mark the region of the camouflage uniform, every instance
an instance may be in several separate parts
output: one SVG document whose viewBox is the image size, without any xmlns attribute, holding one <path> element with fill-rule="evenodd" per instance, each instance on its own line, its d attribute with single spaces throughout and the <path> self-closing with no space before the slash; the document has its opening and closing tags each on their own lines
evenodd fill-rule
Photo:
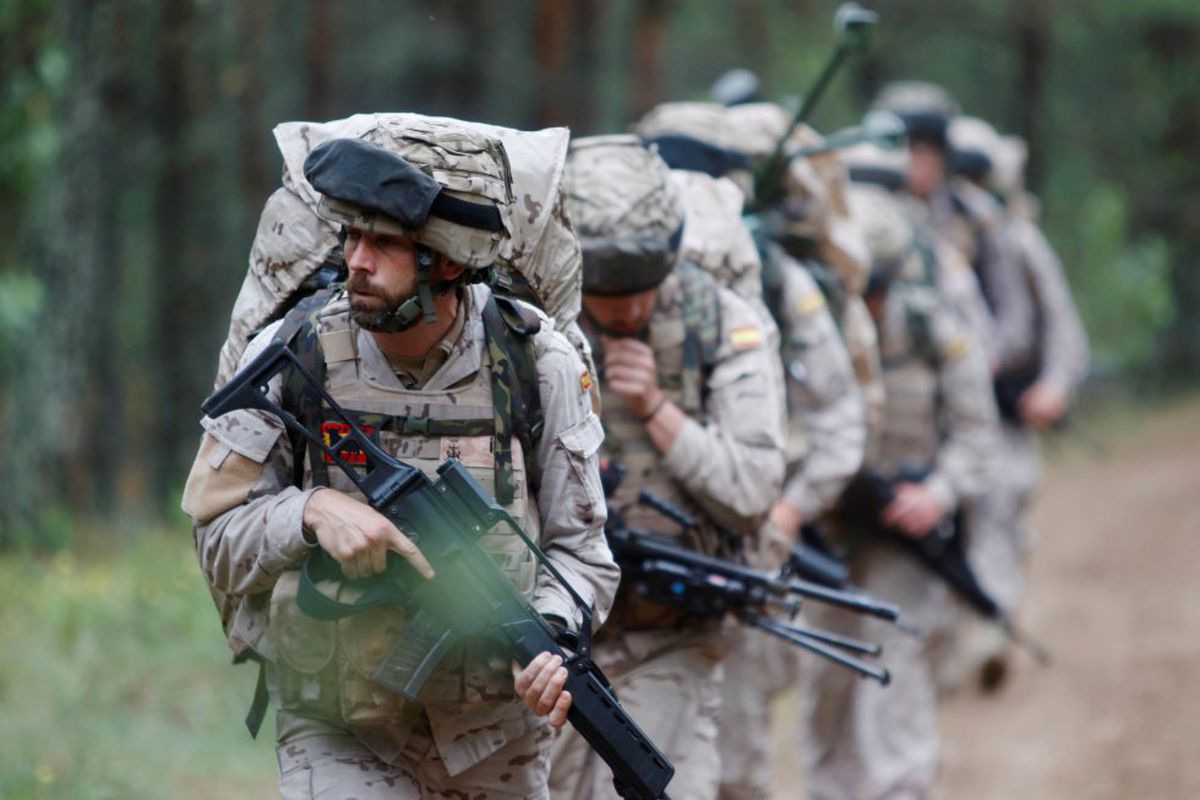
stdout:
<svg viewBox="0 0 1200 800">
<path fill-rule="evenodd" d="M 617 397 L 604 397 L 605 457 L 624 464 L 629 474 L 608 504 L 635 528 L 679 539 L 675 525 L 635 500 L 644 487 L 679 506 L 701 522 L 699 532 L 684 543 L 706 552 L 730 555 L 739 547 L 728 534 L 753 535 L 777 495 L 784 471 L 782 401 L 770 372 L 778 369 L 776 354 L 768 348 L 759 313 L 732 292 L 719 286 L 705 270 L 685 260 L 660 285 L 647 339 L 657 362 L 660 388 L 688 417 L 668 453 L 659 452 L 640 423 Z M 621 591 L 607 626 L 596 638 L 594 656 L 613 683 L 624 707 L 675 764 L 677 774 L 668 788 L 673 797 L 715 798 L 720 773 L 717 729 L 724 644 L 720 622 L 689 620 L 677 610 L 650 604 L 627 591 Z M 589 231 L 604 227 L 595 220 L 626 204 L 647 214 L 656 212 L 626 196 L 634 190 L 621 183 L 654 167 L 642 164 L 646 151 L 621 136 L 576 142 L 577 169 L 568 171 L 568 199 L 576 199 L 572 217 L 583 238 L 587 270 Z M 615 797 L 607 771 L 576 733 L 564 730 L 554 748 L 551 785 L 555 798 Z M 602 206 L 591 201 L 610 192 L 617 196 Z M 696 360 L 694 342 L 710 352 Z M 626 159 L 635 166 L 616 170 Z M 621 225 L 637 222 L 625 217 Z"/>
<path fill-rule="evenodd" d="M 1003 381 L 1006 375 L 1021 376 L 1020 383 L 1046 382 L 1071 398 L 1087 373 L 1088 346 L 1061 264 L 1035 221 L 1023 188 L 1024 144 L 1001 136 L 980 119 L 966 118 L 955 120 L 950 129 L 950 143 L 958 153 L 982 156 L 989 165 L 986 186 L 1007 203 L 1000 232 L 1031 315 L 1025 326 L 1016 332 L 997 368 L 997 379 Z M 978 506 L 978 521 L 970 554 L 985 588 L 1010 612 L 1016 609 L 1023 590 L 1023 560 L 1028 547 L 1028 516 L 1030 502 L 1041 472 L 1037 433 L 1010 416 L 1003 416 L 1002 457 L 1005 469 L 998 474 L 996 483 Z"/>
<path fill-rule="evenodd" d="M 883 645 L 883 663 L 893 675 L 891 686 L 881 687 L 830 664 L 814 667 L 806 756 L 809 762 L 810 796 L 818 800 L 929 798 L 937 766 L 936 700 L 931 661 L 939 638 L 954 619 L 954 609 L 945 586 L 904 553 L 851 531 L 842 531 L 856 545 L 852 567 L 855 582 L 870 593 L 898 604 L 929 636 L 921 640 L 867 617 L 828 614 L 822 625 Z M 867 464 L 889 478 L 910 467 L 929 470 L 923 482 L 949 510 L 980 492 L 988 479 L 995 421 L 985 357 L 933 286 L 899 280 L 892 284 L 877 315 L 887 397 L 884 425 Z M 891 263 L 896 275 L 904 271 L 895 261 L 911 257 L 912 234 L 899 199 L 877 192 L 866 232 L 877 266 Z"/>
<path fill-rule="evenodd" d="M 312 548 L 301 529 L 305 504 L 319 485 L 356 495 L 346 476 L 310 451 L 297 484 L 292 440 L 273 416 L 241 410 L 204 423 L 205 433 L 185 491 L 183 506 L 195 522 L 196 549 L 236 657 L 262 660 L 271 695 L 279 701 L 278 753 L 284 797 L 307 797 L 337 789 L 361 797 L 429 797 L 451 792 L 492 797 L 546 797 L 548 727 L 515 699 L 508 656 L 479 641 L 462 644 L 435 671 L 415 704 L 371 681 L 372 670 L 405 624 L 403 612 L 382 607 L 333 622 L 320 622 L 300 612 L 295 600 L 299 568 Z M 591 409 L 587 373 L 576 352 L 545 315 L 529 339 L 545 426 L 526 451 L 516 436 L 502 442 L 491 366 L 499 356 L 484 319 L 491 291 L 477 284 L 460 290 L 459 317 L 416 374 L 389 363 L 374 337 L 352 322 L 344 293 L 293 311 L 304 317 L 296 346 L 321 366 L 328 391 L 375 433 L 381 447 L 431 475 L 446 457 L 457 457 L 511 512 L 602 620 L 611 604 L 619 574 L 601 532 L 605 514 L 596 463 L 603 430 Z M 444 186 L 446 164 L 464 182 L 463 194 L 507 204 L 504 159 L 495 142 L 468 132 L 447 131 L 442 120 L 425 129 L 393 129 L 396 138 L 384 141 L 431 171 Z M 577 627 L 581 620 L 568 595 L 511 533 L 498 529 L 481 542 L 539 611 Z M 457 239 L 453 226 L 437 220 L 449 256 L 460 264 L 485 264 L 497 251 L 477 238 Z M 269 327 L 252 342 L 240 361 L 245 364 L 274 337 L 286 320 Z M 277 402 L 285 391 L 281 375 L 268 391 Z M 327 440 L 338 435 L 336 423 L 320 424 Z M 528 475 L 535 465 L 539 480 L 535 494 Z M 388 225 L 383 216 L 356 225 Z M 412 237 L 426 237 L 433 219 Z M 451 138 L 454 153 L 440 149 Z"/>
</svg>

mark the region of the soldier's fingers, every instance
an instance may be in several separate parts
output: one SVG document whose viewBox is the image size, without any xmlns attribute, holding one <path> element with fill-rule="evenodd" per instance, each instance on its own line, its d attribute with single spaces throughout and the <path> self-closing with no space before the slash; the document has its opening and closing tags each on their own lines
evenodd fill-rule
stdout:
<svg viewBox="0 0 1200 800">
<path fill-rule="evenodd" d="M 566 682 L 568 674 L 566 669 L 560 666 L 552 674 L 538 701 L 536 712 L 543 715 L 547 714 L 554 708 Z"/>
<path fill-rule="evenodd" d="M 383 546 L 373 548 L 370 552 L 370 567 L 373 574 L 378 574 L 385 571 L 387 564 L 387 548 Z"/>
<path fill-rule="evenodd" d="M 534 658 L 526 667 L 522 668 L 515 662 L 513 663 L 514 675 L 514 689 L 516 694 L 523 697 L 534 677 L 545 663 L 549 660 L 550 656 L 549 652 L 543 652 Z"/>
<path fill-rule="evenodd" d="M 550 711 L 549 718 L 549 724 L 555 728 L 560 728 L 566 723 L 569 711 L 572 704 L 572 697 L 569 691 L 563 691 L 559 696 L 554 708 Z"/>
<path fill-rule="evenodd" d="M 553 656 L 542 665 L 525 692 L 527 703 L 535 709 L 541 696 L 562 663 L 561 657 Z"/>
<path fill-rule="evenodd" d="M 399 554 L 415 568 L 425 579 L 431 579 L 435 577 L 435 571 L 420 550 L 410 539 L 393 526 L 388 547 Z"/>
</svg>

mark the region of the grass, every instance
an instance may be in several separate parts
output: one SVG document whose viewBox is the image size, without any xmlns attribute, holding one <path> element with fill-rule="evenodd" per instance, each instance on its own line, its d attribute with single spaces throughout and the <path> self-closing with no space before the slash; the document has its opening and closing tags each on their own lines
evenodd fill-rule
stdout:
<svg viewBox="0 0 1200 800">
<path fill-rule="evenodd" d="M 266 724 L 258 742 L 252 742 L 242 723 L 257 675 L 254 666 L 232 667 L 219 622 L 195 560 L 188 531 L 176 528 L 150 530 L 126 536 L 94 537 L 49 557 L 0 554 L 0 798 L 89 800 L 175 797 L 194 798 L 264 797 L 272 794 L 276 777 L 271 726 Z"/>
</svg>

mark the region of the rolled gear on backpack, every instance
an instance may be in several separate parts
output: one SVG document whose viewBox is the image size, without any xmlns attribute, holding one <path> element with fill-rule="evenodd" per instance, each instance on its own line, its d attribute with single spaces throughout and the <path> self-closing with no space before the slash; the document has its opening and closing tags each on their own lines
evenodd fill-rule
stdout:
<svg viewBox="0 0 1200 800">
<path fill-rule="evenodd" d="M 390 149 L 405 141 L 404 152 L 428 151 L 432 132 L 443 142 L 445 131 L 456 132 L 461 143 L 498 142 L 511 187 L 506 193 L 511 200 L 499 206 L 506 235 L 500 237 L 493 257 L 497 272 L 518 277 L 531 289 L 534 299 L 568 337 L 579 310 L 581 266 L 577 242 L 565 218 L 560 188 L 569 134 L 564 127 L 531 132 L 408 113 L 361 114 L 325 123 L 291 122 L 276 126 L 274 134 L 284 161 L 282 184 L 266 203 L 251 252 L 249 269 L 235 305 L 229 333 L 221 352 L 216 385 L 221 386 L 230 376 L 253 333 L 280 316 L 307 292 L 305 285 L 337 247 L 337 225 L 321 217 L 321 196 L 304 177 L 303 165 L 310 152 L 325 141 L 342 138 L 362 139 Z M 447 176 L 448 193 L 484 191 L 500 196 L 495 187 Z M 435 177 L 456 155 L 442 151 L 441 161 L 429 168 Z M 491 253 L 490 245 L 478 248 L 478 254 L 457 254 L 473 261 L 483 261 L 482 253 Z"/>
</svg>

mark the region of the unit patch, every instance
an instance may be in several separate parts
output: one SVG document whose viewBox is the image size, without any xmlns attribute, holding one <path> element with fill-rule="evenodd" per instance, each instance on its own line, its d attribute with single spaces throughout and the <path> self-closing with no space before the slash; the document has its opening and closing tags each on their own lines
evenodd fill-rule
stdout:
<svg viewBox="0 0 1200 800">
<path fill-rule="evenodd" d="M 440 438 L 439 451 L 439 461 L 444 461 L 451 458 L 458 459 L 465 467 L 480 468 L 495 468 L 494 439 L 490 436 L 444 436 Z"/>
<path fill-rule="evenodd" d="M 321 433 L 325 445 L 331 448 L 338 442 L 350 434 L 350 425 L 335 420 L 322 422 Z M 343 460 L 353 465 L 367 465 L 367 454 L 357 447 L 342 450 L 340 454 Z M 369 437 L 374 437 L 374 427 L 363 425 L 360 429 Z M 333 464 L 335 460 L 327 453 L 322 453 L 323 460 L 328 464 Z"/>
</svg>

